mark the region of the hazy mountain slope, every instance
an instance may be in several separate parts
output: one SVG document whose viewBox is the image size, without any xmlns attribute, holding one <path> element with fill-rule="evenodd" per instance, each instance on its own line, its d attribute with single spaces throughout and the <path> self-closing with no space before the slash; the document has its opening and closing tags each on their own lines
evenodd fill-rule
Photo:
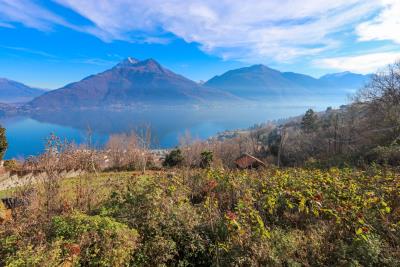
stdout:
<svg viewBox="0 0 400 267">
<path fill-rule="evenodd" d="M 206 86 L 214 87 L 231 93 L 240 96 L 276 95 L 277 94 L 293 94 L 297 92 L 303 92 L 306 90 L 301 85 L 297 84 L 284 76 L 281 72 L 267 67 L 263 65 L 253 65 L 253 66 L 232 70 L 225 73 L 219 76 L 214 77 L 205 83 Z"/>
<path fill-rule="evenodd" d="M 328 74 L 323 76 L 319 79 L 326 87 L 337 88 L 344 88 L 355 89 L 359 88 L 363 86 L 368 82 L 372 75 L 366 75 L 358 74 L 350 72 L 342 72 L 340 73 Z"/>
<path fill-rule="evenodd" d="M 349 72 L 325 75 L 319 79 L 303 74 L 291 72 L 282 72 L 267 67 L 263 65 L 254 65 L 252 66 L 229 71 L 221 75 L 214 77 L 205 83 L 205 85 L 223 90 L 242 97 L 272 96 L 277 95 L 283 96 L 310 95 L 337 94 L 344 94 L 350 91 L 355 90 L 363 86 L 371 76 L 369 75 L 354 74 Z"/>
<path fill-rule="evenodd" d="M 90 76 L 78 82 L 72 83 L 60 89 L 49 92 L 33 100 L 28 106 L 35 109 L 66 108 L 94 107 L 112 105 L 131 105 L 137 103 L 165 103 L 169 104 L 180 103 L 193 103 L 234 98 L 228 94 L 213 88 L 211 89 L 198 84 L 161 66 L 159 63 L 152 59 L 141 61 L 132 58 L 128 58 L 112 68 L 102 73 Z"/>
<path fill-rule="evenodd" d="M 21 83 L 7 79 L 3 78 L 0 78 L 0 102 L 7 103 L 27 102 L 40 95 L 44 93 L 45 91 L 43 90 L 29 87 Z"/>
</svg>

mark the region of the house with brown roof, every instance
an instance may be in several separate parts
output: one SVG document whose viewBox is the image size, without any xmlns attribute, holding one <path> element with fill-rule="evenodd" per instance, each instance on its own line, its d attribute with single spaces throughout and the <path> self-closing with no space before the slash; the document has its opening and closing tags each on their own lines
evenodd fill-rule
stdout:
<svg viewBox="0 0 400 267">
<path fill-rule="evenodd" d="M 234 161 L 235 164 L 237 168 L 242 169 L 248 169 L 257 168 L 262 166 L 264 167 L 266 166 L 264 162 L 257 158 L 247 153 L 245 153 L 242 155 Z"/>
</svg>

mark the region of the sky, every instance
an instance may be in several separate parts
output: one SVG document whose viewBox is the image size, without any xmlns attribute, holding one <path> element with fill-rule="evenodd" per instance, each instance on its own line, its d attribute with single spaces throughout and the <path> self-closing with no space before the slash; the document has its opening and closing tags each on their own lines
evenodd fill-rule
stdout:
<svg viewBox="0 0 400 267">
<path fill-rule="evenodd" d="M 263 64 L 282 71 L 294 71 L 318 77 L 327 73 L 350 71 L 360 73 L 371 73 L 400 58 L 400 0 L 237 0 L 52 0 L 0 0 L 0 77 L 16 80 L 35 87 L 54 89 L 107 69 L 129 56 L 139 59 L 153 58 L 169 69 L 196 81 L 207 80 L 228 70 L 255 64 Z"/>
</svg>

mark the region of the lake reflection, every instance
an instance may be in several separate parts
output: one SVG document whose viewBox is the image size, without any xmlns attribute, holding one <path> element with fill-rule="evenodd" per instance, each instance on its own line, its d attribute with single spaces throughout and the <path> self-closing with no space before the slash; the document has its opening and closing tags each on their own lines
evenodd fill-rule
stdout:
<svg viewBox="0 0 400 267">
<path fill-rule="evenodd" d="M 9 148 L 6 153 L 6 158 L 23 157 L 37 154 L 43 151 L 46 137 L 53 133 L 60 137 L 78 143 L 86 143 L 88 129 L 92 130 L 92 137 L 94 145 L 101 147 L 107 140 L 110 134 L 130 132 L 146 125 L 150 126 L 155 140 L 153 147 L 166 148 L 176 146 L 180 136 L 189 131 L 193 137 L 205 139 L 225 130 L 247 128 L 255 124 L 299 115 L 311 107 L 317 110 L 324 110 L 328 105 L 323 101 L 312 100 L 307 101 L 296 99 L 290 101 L 286 100 L 272 101 L 260 103 L 248 103 L 240 106 L 236 104 L 214 107 L 165 107 L 133 109 L 121 111 L 99 109 L 95 110 L 55 112 L 44 114 L 36 114 L 26 117 L 1 118 L 0 122 L 7 130 L 7 136 L 9 144 Z M 330 105 L 336 106 L 345 101 L 339 98 L 336 105 L 329 101 Z M 308 103 L 319 103 L 318 105 L 306 104 Z"/>
</svg>

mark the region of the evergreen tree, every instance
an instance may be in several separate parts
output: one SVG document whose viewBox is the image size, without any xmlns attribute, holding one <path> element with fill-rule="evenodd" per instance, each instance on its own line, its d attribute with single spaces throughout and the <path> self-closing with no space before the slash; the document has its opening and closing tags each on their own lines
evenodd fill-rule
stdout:
<svg viewBox="0 0 400 267">
<path fill-rule="evenodd" d="M 169 167 L 173 167 L 178 166 L 182 164 L 184 160 L 184 158 L 180 149 L 173 149 L 168 155 L 167 154 L 162 166 Z"/>
<path fill-rule="evenodd" d="M 2 160 L 8 146 L 7 140 L 6 137 L 6 132 L 5 128 L 4 128 L 0 126 L 0 160 Z"/>
<path fill-rule="evenodd" d="M 310 132 L 314 131 L 318 128 L 318 124 L 317 123 L 318 117 L 316 113 L 311 109 L 308 109 L 302 119 L 301 126 L 302 129 L 306 132 Z"/>
<path fill-rule="evenodd" d="M 211 151 L 203 151 L 201 154 L 201 158 L 200 167 L 203 168 L 208 168 L 210 167 L 213 160 L 213 152 Z"/>
</svg>

